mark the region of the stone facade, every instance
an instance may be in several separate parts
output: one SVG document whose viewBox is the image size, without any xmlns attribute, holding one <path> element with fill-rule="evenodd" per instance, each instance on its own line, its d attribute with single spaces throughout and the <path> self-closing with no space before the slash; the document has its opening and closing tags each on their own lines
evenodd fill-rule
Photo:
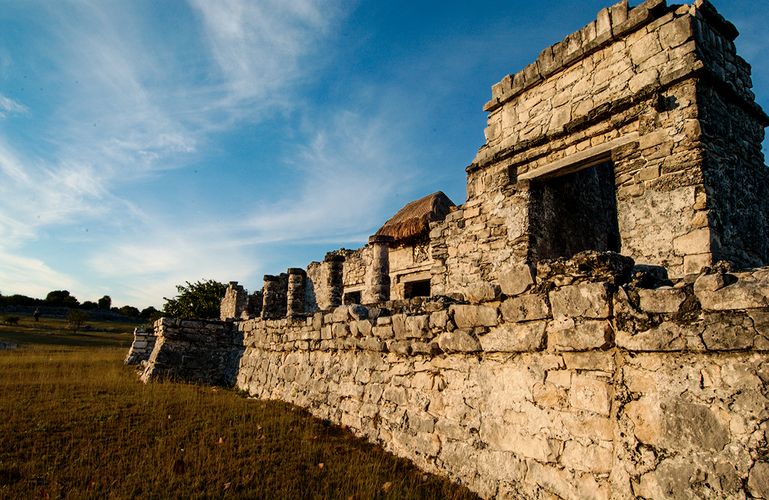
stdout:
<svg viewBox="0 0 769 500">
<path fill-rule="evenodd" d="M 156 324 L 158 339 L 143 375 L 145 381 L 161 377 L 232 384 L 254 396 L 291 402 L 373 441 L 429 470 L 446 475 L 486 497 L 561 498 L 769 498 L 769 267 L 769 200 L 767 170 L 760 145 L 769 119 L 753 101 L 749 65 L 734 52 L 736 29 L 705 0 L 669 7 L 665 0 L 648 0 L 631 9 L 625 1 L 601 11 L 592 23 L 541 53 L 534 63 L 492 87 L 485 142 L 467 171 L 467 202 L 458 208 L 445 199 L 438 218 L 426 218 L 440 192 L 407 205 L 387 223 L 417 240 L 387 241 L 379 231 L 363 249 L 331 251 L 322 262 L 279 276 L 265 276 L 260 315 L 252 303 L 243 310 L 245 291 L 232 284 L 221 306 L 223 322 L 190 322 L 165 319 Z M 407 300 L 417 283 L 431 296 Z"/>
<path fill-rule="evenodd" d="M 625 1 L 601 12 L 596 21 L 544 51 L 533 64 L 495 85 L 488 110 L 487 141 L 468 168 L 468 202 L 432 230 L 433 288 L 437 293 L 462 292 L 476 281 L 497 281 L 511 266 L 586 250 L 616 250 L 635 259 L 638 263 L 666 267 L 674 277 L 696 272 L 718 260 L 727 260 L 741 267 L 767 264 L 767 173 L 761 148 L 767 117 L 753 101 L 749 65 L 734 52 L 735 28 L 704 1 L 677 7 L 650 0 L 630 10 Z"/>
<path fill-rule="evenodd" d="M 769 426 L 769 268 L 741 273 L 712 272 L 676 282 L 660 281 L 654 273 L 631 272 L 633 261 L 615 254 L 582 253 L 570 261 L 541 262 L 536 269 L 523 268 L 505 284 L 509 294 L 491 286 L 473 303 L 439 299 L 389 302 L 382 307 L 342 306 L 301 319 L 249 320 L 231 324 L 161 320 L 156 326 L 160 340 L 143 378 L 170 377 L 213 383 L 231 382 L 254 397 L 287 401 L 306 408 L 317 416 L 345 426 L 428 470 L 446 475 L 485 496 L 592 498 L 738 497 L 764 488 Z"/>
</svg>

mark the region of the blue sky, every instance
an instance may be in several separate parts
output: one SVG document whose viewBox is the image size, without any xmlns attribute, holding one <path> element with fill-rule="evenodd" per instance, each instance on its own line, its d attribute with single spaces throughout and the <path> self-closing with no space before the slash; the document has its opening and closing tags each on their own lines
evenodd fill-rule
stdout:
<svg viewBox="0 0 769 500">
<path fill-rule="evenodd" d="M 0 0 L 0 292 L 42 296 L 53 289 L 68 289 L 82 301 L 110 294 L 115 305 L 162 306 L 164 296 L 174 296 L 175 284 L 199 279 L 238 280 L 252 290 L 261 286 L 261 275 L 303 266 L 339 246 L 358 247 L 396 210 L 412 199 L 443 189 L 457 204 L 465 201 L 465 168 L 483 142 L 484 112 L 491 85 L 532 61 L 542 49 L 589 22 L 608 1 L 531 1 L 218 0 L 156 1 L 142 0 Z M 760 105 L 769 110 L 769 40 L 764 31 L 769 21 L 769 3 L 764 0 L 713 1 L 742 32 L 737 48 L 753 66 L 754 88 Z"/>
</svg>

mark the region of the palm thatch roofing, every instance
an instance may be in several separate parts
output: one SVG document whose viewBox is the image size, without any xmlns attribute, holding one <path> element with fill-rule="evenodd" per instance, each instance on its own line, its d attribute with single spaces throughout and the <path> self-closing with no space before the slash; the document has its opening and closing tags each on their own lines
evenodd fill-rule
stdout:
<svg viewBox="0 0 769 500">
<path fill-rule="evenodd" d="M 429 223 L 433 221 L 442 221 L 456 206 L 443 192 L 439 191 L 409 203 L 402 208 L 377 231 L 375 235 L 385 235 L 393 237 L 396 245 L 405 245 L 428 239 L 429 233 Z"/>
</svg>

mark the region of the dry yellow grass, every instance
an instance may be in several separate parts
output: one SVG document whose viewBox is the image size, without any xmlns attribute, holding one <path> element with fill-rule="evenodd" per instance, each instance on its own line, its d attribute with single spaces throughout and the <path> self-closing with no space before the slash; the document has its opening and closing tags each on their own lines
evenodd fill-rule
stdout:
<svg viewBox="0 0 769 500">
<path fill-rule="evenodd" d="M 473 495 L 439 478 L 423 474 L 410 464 L 286 404 L 249 400 L 230 390 L 171 383 L 140 384 L 132 370 L 122 365 L 125 349 L 68 347 L 46 345 L 0 352 L 0 498 L 126 498 L 130 497 L 171 498 L 228 497 L 245 498 L 469 498 Z"/>
</svg>

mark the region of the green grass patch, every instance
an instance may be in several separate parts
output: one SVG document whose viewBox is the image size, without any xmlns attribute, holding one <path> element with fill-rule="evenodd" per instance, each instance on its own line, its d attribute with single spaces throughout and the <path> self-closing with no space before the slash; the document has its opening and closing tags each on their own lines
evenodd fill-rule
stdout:
<svg viewBox="0 0 769 500">
<path fill-rule="evenodd" d="M 133 339 L 133 329 L 138 325 L 134 323 L 106 322 L 102 321 L 85 321 L 86 328 L 74 333 L 66 319 L 46 318 L 41 318 L 36 322 L 32 316 L 15 315 L 19 320 L 14 324 L 8 324 L 2 320 L 4 316 L 0 316 L 0 342 L 12 343 L 21 346 L 42 344 L 75 347 L 120 347 L 129 348 Z"/>
<path fill-rule="evenodd" d="M 0 457 L 0 498 L 126 498 L 130 497 L 173 498 L 229 497 L 234 498 L 475 498 L 471 493 L 438 477 L 422 473 L 406 461 L 397 458 L 339 428 L 315 419 L 305 412 L 287 404 L 246 399 L 235 391 L 174 383 L 140 384 L 133 370 L 122 365 L 125 349 L 40 345 L 0 352 Z"/>
</svg>

